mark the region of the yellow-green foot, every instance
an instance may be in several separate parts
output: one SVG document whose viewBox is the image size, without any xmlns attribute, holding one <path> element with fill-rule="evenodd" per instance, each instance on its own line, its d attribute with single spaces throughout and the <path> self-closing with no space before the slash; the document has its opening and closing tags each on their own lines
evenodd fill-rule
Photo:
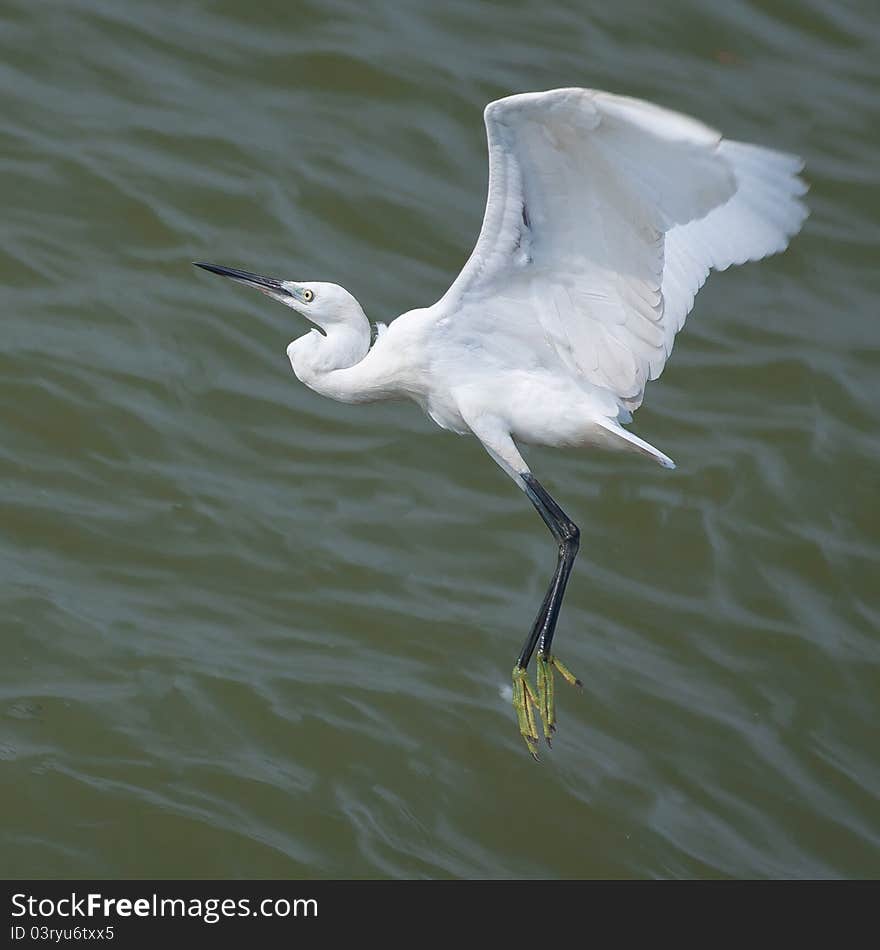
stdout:
<svg viewBox="0 0 880 950">
<path fill-rule="evenodd" d="M 536 668 L 538 707 L 542 722 L 544 735 L 548 745 L 552 745 L 551 739 L 552 735 L 556 730 L 554 684 L 551 660 L 546 658 L 539 654 L 536 659 Z"/>
<path fill-rule="evenodd" d="M 584 684 L 554 655 L 544 655 L 539 653 L 536 658 L 537 668 L 537 705 L 542 722 L 544 734 L 549 746 L 553 734 L 556 730 L 555 695 L 554 676 L 553 672 L 554 667 L 568 683 L 579 688 Z"/>
<path fill-rule="evenodd" d="M 538 706 L 538 700 L 527 678 L 526 670 L 516 666 L 513 671 L 513 704 L 516 712 L 520 733 L 531 755 L 537 760 L 538 756 L 537 751 L 538 736 L 534 711 Z"/>
</svg>

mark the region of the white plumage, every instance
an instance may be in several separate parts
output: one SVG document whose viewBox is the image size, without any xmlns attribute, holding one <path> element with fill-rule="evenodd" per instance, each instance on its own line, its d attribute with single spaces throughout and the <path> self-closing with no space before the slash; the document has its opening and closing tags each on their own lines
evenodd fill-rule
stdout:
<svg viewBox="0 0 880 950">
<path fill-rule="evenodd" d="M 481 235 L 469 262 L 440 303 L 461 313 L 499 296 L 523 320 L 535 319 L 569 370 L 615 394 L 627 410 L 640 405 L 646 381 L 658 378 L 698 291 L 710 271 L 783 250 L 807 214 L 797 197 L 807 190 L 796 174 L 803 165 L 797 157 L 722 139 L 719 133 L 695 120 L 642 101 L 590 90 L 567 89 L 509 97 L 489 104 L 485 111 L 490 160 L 489 196 Z"/>
<path fill-rule="evenodd" d="M 378 333 L 372 348 L 369 322 L 355 299 L 338 285 L 309 281 L 283 281 L 212 265 L 199 265 L 255 287 L 300 312 L 319 328 L 292 342 L 287 350 L 295 375 L 315 391 L 348 403 L 405 396 L 416 400 L 440 427 L 477 436 L 490 454 L 527 494 L 561 546 L 557 572 L 514 671 L 514 699 L 523 736 L 533 754 L 537 738 L 532 707 L 539 709 L 547 738 L 553 730 L 552 668 L 564 669 L 549 651 L 565 585 L 577 548 L 577 529 L 531 474 L 516 443 L 633 450 L 673 468 L 670 458 L 623 427 L 643 399 L 646 384 L 660 375 L 708 271 L 781 252 L 806 218 L 799 158 L 768 149 L 727 140 L 699 121 L 646 102 L 592 90 L 572 88 L 511 96 L 488 104 L 485 110 L 489 157 L 488 199 L 479 240 L 460 274 L 436 305 L 404 314 Z M 525 666 L 538 646 L 539 698 L 525 684 Z"/>
</svg>

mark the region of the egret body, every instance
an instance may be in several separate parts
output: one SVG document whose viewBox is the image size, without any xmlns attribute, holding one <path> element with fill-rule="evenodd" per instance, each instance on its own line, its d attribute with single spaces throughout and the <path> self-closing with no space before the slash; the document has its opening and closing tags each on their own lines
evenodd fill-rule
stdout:
<svg viewBox="0 0 880 950">
<path fill-rule="evenodd" d="M 478 242 L 460 274 L 437 304 L 400 315 L 371 343 L 371 325 L 355 298 L 338 285 L 314 281 L 280 280 L 210 264 L 197 265 L 255 288 L 304 315 L 315 327 L 287 347 L 292 370 L 303 383 L 324 396 L 350 403 L 406 397 L 416 401 L 440 427 L 477 437 L 490 455 L 526 494 L 559 544 L 556 570 L 513 671 L 513 698 L 520 731 L 531 754 L 537 755 L 538 719 L 548 742 L 555 729 L 554 671 L 580 685 L 551 649 L 562 600 L 579 544 L 579 530 L 529 470 L 518 444 L 614 449 L 638 453 L 669 469 L 675 466 L 666 455 L 623 427 L 642 400 L 647 381 L 658 378 L 708 272 L 783 251 L 806 217 L 798 157 L 726 139 L 703 123 L 649 103 L 593 90 L 572 88 L 511 96 L 488 104 L 484 112 L 489 154 L 488 200 Z M 525 672 L 536 649 L 537 687 L 531 687 Z"/>
</svg>

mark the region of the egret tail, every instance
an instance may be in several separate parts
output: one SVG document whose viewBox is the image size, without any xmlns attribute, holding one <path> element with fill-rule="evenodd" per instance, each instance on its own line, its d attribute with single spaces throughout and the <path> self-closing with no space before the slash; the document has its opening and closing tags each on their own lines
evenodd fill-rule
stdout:
<svg viewBox="0 0 880 950">
<path fill-rule="evenodd" d="M 614 449 L 622 448 L 632 450 L 650 458 L 663 467 L 669 469 L 674 469 L 676 466 L 674 461 L 649 443 L 627 430 L 617 423 L 610 420 L 603 420 L 597 424 L 615 438 L 608 442 L 608 447 Z M 616 440 L 621 440 L 627 445 L 614 444 Z"/>
</svg>

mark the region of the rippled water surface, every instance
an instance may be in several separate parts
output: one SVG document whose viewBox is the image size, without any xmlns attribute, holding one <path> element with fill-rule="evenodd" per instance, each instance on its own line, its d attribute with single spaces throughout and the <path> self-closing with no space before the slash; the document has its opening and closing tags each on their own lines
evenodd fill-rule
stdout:
<svg viewBox="0 0 880 950">
<path fill-rule="evenodd" d="M 880 140 L 880 22 L 874 2 L 423 3 L 5 0 L 0 11 L 0 279 L 3 289 L 0 388 L 0 869 L 4 876 L 310 877 L 873 876 L 880 874 L 878 487 L 880 483 L 877 157 Z M 525 754 L 503 689 L 556 557 L 552 542 L 529 504 L 473 441 L 438 430 L 411 404 L 348 407 L 320 399 L 291 375 L 284 347 L 305 328 L 296 316 L 261 296 L 191 268 L 191 259 L 346 284 L 378 321 L 437 299 L 464 261 L 480 226 L 486 175 L 482 104 L 505 93 L 579 84 L 647 97 L 706 119 L 732 136 L 798 152 L 806 158 L 811 218 L 787 255 L 710 278 L 661 381 L 652 384 L 633 429 L 677 460 L 676 472 L 621 457 L 531 449 L 529 463 L 583 528 L 582 550 L 555 642 L 587 689 L 559 689 L 559 739 L 537 766 Z"/>
</svg>

